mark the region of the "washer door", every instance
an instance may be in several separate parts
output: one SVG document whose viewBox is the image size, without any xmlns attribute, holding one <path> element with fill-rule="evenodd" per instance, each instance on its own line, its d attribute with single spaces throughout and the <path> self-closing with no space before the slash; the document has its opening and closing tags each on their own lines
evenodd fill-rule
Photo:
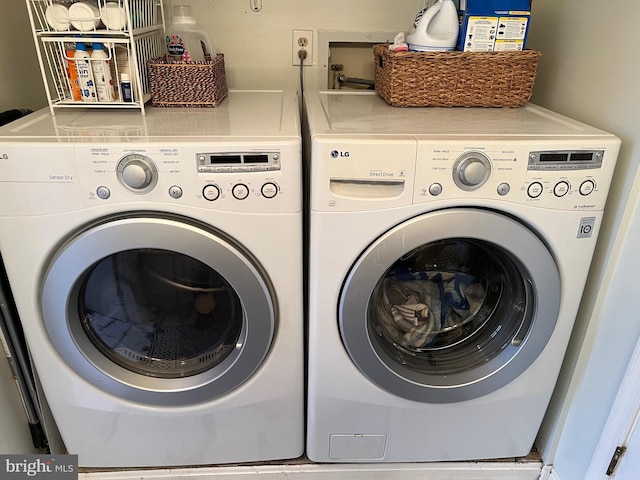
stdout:
<svg viewBox="0 0 640 480">
<path fill-rule="evenodd" d="M 42 315 L 47 332 L 56 349 L 74 371 L 96 386 L 114 395 L 134 401 L 167 405 L 189 404 L 223 395 L 245 382 L 262 363 L 271 345 L 276 323 L 276 300 L 266 275 L 254 258 L 232 240 L 220 233 L 177 217 L 157 217 L 150 213 L 105 220 L 82 231 L 58 249 L 44 277 L 42 287 Z"/>
<path fill-rule="evenodd" d="M 477 209 L 449 209 L 426 214 L 402 223 L 373 242 L 354 264 L 344 283 L 339 304 L 339 325 L 344 345 L 355 364 L 370 380 L 394 395 L 421 402 L 446 403 L 474 399 L 501 388 L 522 374 L 535 360 L 547 344 L 556 324 L 560 305 L 560 278 L 554 259 L 542 241 L 526 227 L 509 217 L 495 212 Z"/>
</svg>

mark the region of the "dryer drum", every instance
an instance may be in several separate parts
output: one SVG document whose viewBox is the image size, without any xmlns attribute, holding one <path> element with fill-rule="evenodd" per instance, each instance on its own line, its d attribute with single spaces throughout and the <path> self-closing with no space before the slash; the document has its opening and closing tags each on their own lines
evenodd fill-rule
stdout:
<svg viewBox="0 0 640 480">
<path fill-rule="evenodd" d="M 422 246 L 403 256 L 389 268 L 376 284 L 369 305 L 368 317 L 375 341 L 393 358 L 403 364 L 427 373 L 447 374 L 460 373 L 473 368 L 496 356 L 522 329 L 527 320 L 524 314 L 527 294 L 525 283 L 516 265 L 504 253 L 488 244 L 469 239 L 448 239 Z"/>
<path fill-rule="evenodd" d="M 85 279 L 80 296 L 80 316 L 84 330 L 93 344 L 103 355 L 124 368 L 143 375 L 164 378 L 174 378 L 198 374 L 220 364 L 233 349 L 242 329 L 242 309 L 239 298 L 227 281 L 212 268 L 191 257 L 174 252 L 156 249 L 137 249 L 118 253 L 105 258 L 95 265 Z"/>
</svg>

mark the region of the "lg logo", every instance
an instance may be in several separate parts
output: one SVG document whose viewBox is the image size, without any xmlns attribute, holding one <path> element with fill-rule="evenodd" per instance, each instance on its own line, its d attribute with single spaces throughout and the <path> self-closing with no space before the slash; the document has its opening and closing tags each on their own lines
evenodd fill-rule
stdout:
<svg viewBox="0 0 640 480">
<path fill-rule="evenodd" d="M 331 157 L 333 158 L 337 158 L 339 157 L 343 158 L 347 158 L 349 157 L 349 153 L 348 151 L 340 152 L 342 151 L 333 150 L 331 153 Z"/>
</svg>

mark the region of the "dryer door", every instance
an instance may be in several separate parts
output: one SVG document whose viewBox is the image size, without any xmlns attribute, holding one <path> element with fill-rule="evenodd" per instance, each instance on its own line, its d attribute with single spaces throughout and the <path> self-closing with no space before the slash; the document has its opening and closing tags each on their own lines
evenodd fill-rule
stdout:
<svg viewBox="0 0 640 480">
<path fill-rule="evenodd" d="M 105 220 L 82 231 L 60 247 L 52 259 L 42 283 L 42 315 L 49 337 L 62 357 L 77 373 L 96 386 L 117 396 L 135 401 L 165 405 L 187 404 L 214 398 L 233 390 L 247 380 L 260 365 L 269 350 L 276 325 L 276 300 L 266 274 L 251 254 L 223 234 L 181 218 L 139 214 Z"/>
<path fill-rule="evenodd" d="M 459 208 L 429 213 L 402 223 L 375 240 L 353 266 L 344 283 L 339 304 L 339 325 L 345 347 L 358 368 L 377 385 L 398 396 L 421 402 L 447 403 L 472 399 L 499 389 L 521 375 L 535 360 L 544 348 L 554 329 L 560 308 L 560 278 L 554 259 L 545 245 L 534 233 L 510 217 L 492 211 Z"/>
</svg>

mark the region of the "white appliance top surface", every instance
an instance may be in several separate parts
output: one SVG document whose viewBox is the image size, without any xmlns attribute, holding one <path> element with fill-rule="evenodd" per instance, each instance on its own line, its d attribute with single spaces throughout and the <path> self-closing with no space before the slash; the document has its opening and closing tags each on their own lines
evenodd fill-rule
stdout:
<svg viewBox="0 0 640 480">
<path fill-rule="evenodd" d="M 66 141 L 95 141 L 116 142 L 152 139 L 156 141 L 202 138 L 204 140 L 212 138 L 233 139 L 300 137 L 299 114 L 297 92 L 280 90 L 260 91 L 229 91 L 228 97 L 215 108 L 169 108 L 145 107 L 146 116 L 136 109 L 59 108 L 53 117 L 48 107 L 0 128 L 0 141 Z"/>
<path fill-rule="evenodd" d="M 370 91 L 360 92 L 337 90 L 335 91 L 305 92 L 307 110 L 309 116 L 312 134 L 321 135 L 378 136 L 387 135 L 396 136 L 400 135 L 420 137 L 435 136 L 494 136 L 498 137 L 537 136 L 611 136 L 608 133 L 529 103 L 521 108 L 445 108 L 391 107 L 375 92 Z"/>
</svg>

